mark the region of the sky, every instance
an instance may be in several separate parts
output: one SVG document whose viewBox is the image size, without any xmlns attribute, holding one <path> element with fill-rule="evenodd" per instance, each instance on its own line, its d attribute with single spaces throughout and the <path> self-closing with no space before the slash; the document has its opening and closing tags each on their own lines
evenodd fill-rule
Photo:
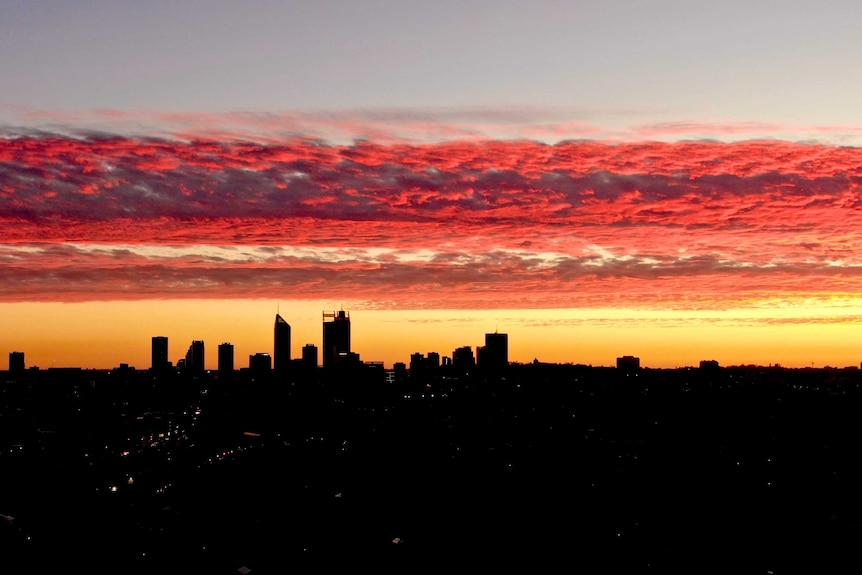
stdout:
<svg viewBox="0 0 862 575">
<path fill-rule="evenodd" d="M 724 365 L 857 366 L 862 362 L 862 255 L 858 252 L 862 231 L 862 4 L 854 1 L 442 1 L 58 2 L 1 0 L 0 50 L 0 353 L 24 351 L 27 366 L 149 367 L 151 337 L 168 335 L 170 360 L 177 361 L 194 338 L 206 341 L 207 367 L 215 369 L 219 342 L 233 342 L 239 367 L 246 355 L 271 351 L 275 313 L 291 323 L 294 358 L 305 344 L 321 345 L 323 311 L 349 310 L 353 349 L 364 361 L 409 362 L 409 354 L 482 346 L 486 332 L 509 333 L 510 360 L 610 365 L 621 355 L 638 355 L 644 367 L 682 367 L 713 359 Z"/>
</svg>

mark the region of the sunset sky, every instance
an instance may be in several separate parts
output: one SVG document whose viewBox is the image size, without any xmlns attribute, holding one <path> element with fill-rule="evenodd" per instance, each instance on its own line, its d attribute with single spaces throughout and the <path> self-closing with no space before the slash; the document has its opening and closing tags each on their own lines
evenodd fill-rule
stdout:
<svg viewBox="0 0 862 575">
<path fill-rule="evenodd" d="M 613 365 L 619 355 L 637 355 L 645 367 L 677 367 L 715 358 L 723 365 L 858 366 L 862 360 L 862 63 L 862 3 L 854 1 L 467 1 L 451 2 L 5 2 L 0 27 L 0 353 L 24 351 L 27 366 L 150 367 L 150 337 L 168 335 L 171 362 L 182 357 L 193 338 L 207 342 L 207 367 L 216 368 L 218 343 L 233 342 L 239 367 L 250 353 L 270 352 L 276 311 L 292 325 L 294 357 L 307 342 L 320 346 L 322 313 L 344 308 L 352 318 L 353 349 L 364 361 L 409 362 L 409 354 L 483 345 L 485 332 L 509 333 L 510 360 Z"/>
</svg>

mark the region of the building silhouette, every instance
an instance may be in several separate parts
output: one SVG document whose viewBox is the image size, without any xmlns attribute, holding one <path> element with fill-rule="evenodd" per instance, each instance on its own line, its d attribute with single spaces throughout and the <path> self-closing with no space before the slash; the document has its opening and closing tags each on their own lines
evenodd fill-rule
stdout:
<svg viewBox="0 0 862 575">
<path fill-rule="evenodd" d="M 218 371 L 220 375 L 229 375 L 233 373 L 235 369 L 234 362 L 234 345 L 228 342 L 219 343 L 218 350 Z"/>
<path fill-rule="evenodd" d="M 168 338 L 165 336 L 153 336 L 151 346 L 151 369 L 155 371 L 165 371 L 170 365 L 168 350 Z"/>
<path fill-rule="evenodd" d="M 343 310 L 336 312 L 323 312 L 323 331 L 322 335 L 323 347 L 323 367 L 330 367 L 335 365 L 338 361 L 340 357 L 346 357 L 350 356 L 350 321 L 349 314 Z"/>
<path fill-rule="evenodd" d="M 409 373 L 411 379 L 415 381 L 424 378 L 427 374 L 427 361 L 423 353 L 418 352 L 410 354 Z"/>
<path fill-rule="evenodd" d="M 25 356 L 24 352 L 17 351 L 13 351 L 9 353 L 9 372 L 19 373 L 25 371 Z"/>
<path fill-rule="evenodd" d="M 394 362 L 392 371 L 394 383 L 400 383 L 406 381 L 408 378 L 408 368 L 406 363 L 402 362 Z"/>
<path fill-rule="evenodd" d="M 427 355 L 417 352 L 410 355 L 409 372 L 410 379 L 417 381 L 434 376 L 440 367 L 440 357 L 438 352 L 429 352 Z"/>
<path fill-rule="evenodd" d="M 508 366 L 508 335 L 504 333 L 495 333 L 485 333 L 485 345 L 481 347 L 477 350 L 477 365 L 481 368 L 491 370 L 499 370 Z"/>
<path fill-rule="evenodd" d="M 452 366 L 459 370 L 470 369 L 476 366 L 474 353 L 471 346 L 462 346 L 454 350 L 452 354 Z"/>
<path fill-rule="evenodd" d="M 616 358 L 616 367 L 621 371 L 629 373 L 637 372 L 640 368 L 640 358 L 630 355 L 627 355 Z"/>
<path fill-rule="evenodd" d="M 205 371 L 205 355 L 204 340 L 193 340 L 188 349 L 185 358 L 185 369 L 190 372 L 195 373 L 201 373 Z"/>
<path fill-rule="evenodd" d="M 308 368 L 316 368 L 318 365 L 318 348 L 314 344 L 308 343 L 302 349 L 302 359 L 301 359 L 303 367 Z"/>
<path fill-rule="evenodd" d="M 703 370 L 717 370 L 720 366 L 718 360 L 701 360 L 699 363 L 699 368 Z"/>
<path fill-rule="evenodd" d="M 288 370 L 291 362 L 291 327 L 278 312 L 275 317 L 274 331 L 273 358 L 273 369 L 277 372 L 283 373 Z"/>
<path fill-rule="evenodd" d="M 249 355 L 249 368 L 254 374 L 261 375 L 269 374 L 272 369 L 272 356 L 268 353 L 261 352 Z"/>
</svg>

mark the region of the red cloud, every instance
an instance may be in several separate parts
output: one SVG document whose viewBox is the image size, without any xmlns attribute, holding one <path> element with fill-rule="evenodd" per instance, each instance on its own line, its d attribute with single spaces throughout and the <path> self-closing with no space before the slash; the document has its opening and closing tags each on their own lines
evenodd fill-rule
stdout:
<svg viewBox="0 0 862 575">
<path fill-rule="evenodd" d="M 103 136 L 77 138 L 49 135 L 0 139 L 0 270 L 0 299 L 71 300 L 92 298 L 273 296 L 289 285 L 295 297 L 354 294 L 442 306 L 542 306 L 599 305 L 602 300 L 633 304 L 698 306 L 774 293 L 858 292 L 862 219 L 862 150 L 855 148 L 768 141 L 657 143 L 562 142 L 554 145 L 525 141 L 455 141 L 431 144 L 365 142 L 338 146 L 305 138 L 273 142 L 155 139 Z M 79 245 L 254 246 L 355 249 L 355 260 L 306 256 L 245 263 L 157 257 L 127 250 L 101 252 L 78 249 Z M 375 249 L 432 254 L 416 259 L 371 255 Z"/>
</svg>

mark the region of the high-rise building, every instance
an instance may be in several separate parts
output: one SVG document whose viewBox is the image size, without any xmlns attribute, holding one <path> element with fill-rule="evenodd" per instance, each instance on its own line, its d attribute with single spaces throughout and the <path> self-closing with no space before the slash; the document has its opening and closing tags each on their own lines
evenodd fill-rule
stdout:
<svg viewBox="0 0 862 575">
<path fill-rule="evenodd" d="M 274 329 L 274 338 L 273 367 L 276 372 L 283 373 L 289 369 L 291 361 L 291 326 L 286 322 L 282 316 L 276 313 Z"/>
<path fill-rule="evenodd" d="M 253 372 L 261 375 L 268 374 L 272 369 L 272 356 L 268 353 L 256 353 L 249 356 L 249 369 Z"/>
<path fill-rule="evenodd" d="M 478 350 L 477 359 L 478 366 L 484 369 L 495 370 L 501 369 L 508 366 L 508 335 L 504 333 L 495 333 L 485 333 L 485 345 Z"/>
<path fill-rule="evenodd" d="M 408 371 L 407 364 L 403 362 L 395 362 L 393 365 L 393 378 L 396 383 L 406 381 L 408 378 Z"/>
<path fill-rule="evenodd" d="M 318 365 L 318 348 L 314 344 L 308 343 L 302 349 L 302 365 L 306 368 L 316 368 Z"/>
<path fill-rule="evenodd" d="M 218 350 L 218 371 L 220 375 L 229 375 L 233 373 L 235 369 L 234 364 L 234 345 L 228 342 L 219 343 Z"/>
<path fill-rule="evenodd" d="M 204 341 L 200 340 L 193 340 L 188 349 L 185 358 L 185 367 L 189 372 L 198 373 L 204 372 L 205 366 Z"/>
<path fill-rule="evenodd" d="M 17 351 L 13 351 L 9 353 L 9 372 L 21 372 L 25 371 L 25 356 L 24 352 Z"/>
<path fill-rule="evenodd" d="M 418 351 L 410 355 L 409 372 L 410 378 L 417 381 L 425 377 L 427 373 L 427 361 L 424 355 Z"/>
<path fill-rule="evenodd" d="M 452 354 L 452 366 L 458 369 L 469 369 L 475 366 L 475 359 L 472 348 L 471 346 L 462 346 L 454 350 Z"/>
<path fill-rule="evenodd" d="M 151 364 L 151 369 L 154 371 L 162 371 L 166 369 L 170 366 L 168 350 L 168 338 L 165 336 L 152 336 L 151 353 L 152 357 Z"/>
<path fill-rule="evenodd" d="M 332 366 L 336 364 L 340 356 L 350 355 L 350 321 L 349 314 L 343 310 L 336 312 L 323 312 L 323 332 L 322 336 L 323 344 L 323 367 Z"/>
</svg>

